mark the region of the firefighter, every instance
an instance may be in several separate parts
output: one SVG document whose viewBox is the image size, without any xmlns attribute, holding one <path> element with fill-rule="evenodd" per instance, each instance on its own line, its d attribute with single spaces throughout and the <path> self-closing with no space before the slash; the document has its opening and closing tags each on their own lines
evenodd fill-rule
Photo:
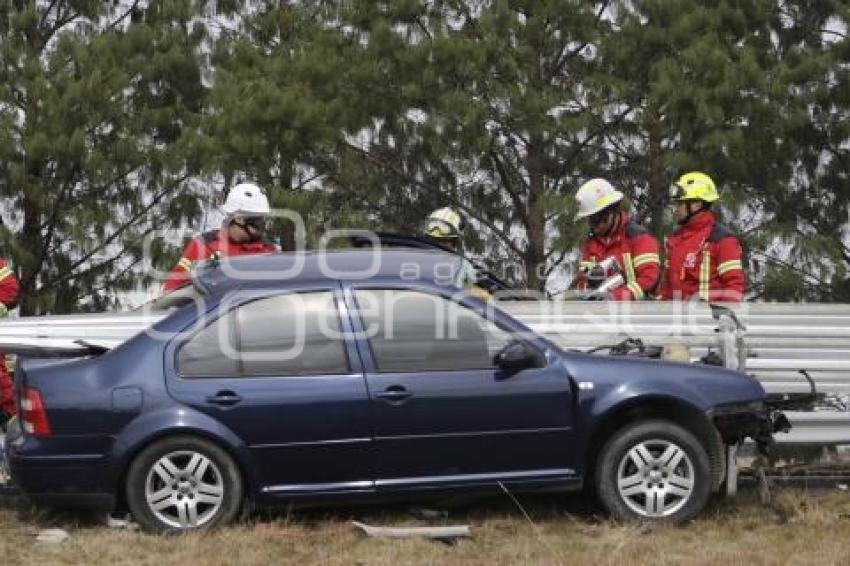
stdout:
<svg viewBox="0 0 850 566">
<path fill-rule="evenodd" d="M 436 241 L 439 245 L 457 253 L 461 253 L 461 239 L 466 227 L 466 220 L 459 212 L 452 208 L 446 207 L 435 210 L 431 213 L 425 221 L 424 232 L 426 236 Z"/>
<path fill-rule="evenodd" d="M 18 298 L 19 284 L 15 274 L 5 259 L 0 258 L 0 317 L 5 317 L 10 309 L 15 308 Z M 12 418 L 16 412 L 13 391 L 13 383 L 7 367 L 5 355 L 0 353 L 0 411 L 5 418 Z"/>
<path fill-rule="evenodd" d="M 223 257 L 275 252 L 277 247 L 264 241 L 263 238 L 270 209 L 267 197 L 259 187 L 252 183 L 241 183 L 233 187 L 221 209 L 226 215 L 220 229 L 207 232 L 189 242 L 177 264 L 170 271 L 163 285 L 164 292 L 170 292 L 187 284 L 191 278 L 190 272 L 196 262 L 201 260 L 216 259 Z"/>
<path fill-rule="evenodd" d="M 681 300 L 698 299 L 708 301 L 737 302 L 742 300 L 746 286 L 742 260 L 742 248 L 738 239 L 725 227 L 718 222 L 712 207 L 719 199 L 717 188 L 711 177 L 701 172 L 690 172 L 683 175 L 671 186 L 670 193 L 674 216 L 680 227 L 666 240 L 666 272 L 660 298 Z"/>
<path fill-rule="evenodd" d="M 457 281 L 458 286 L 466 289 L 474 296 L 485 301 L 490 300 L 491 296 L 489 292 L 478 285 L 478 271 L 470 261 L 462 253 L 462 237 L 467 225 L 466 218 L 455 209 L 448 207 L 444 207 L 433 211 L 425 221 L 423 231 L 426 237 L 433 240 L 441 246 L 463 257 Z"/>
<path fill-rule="evenodd" d="M 660 277 L 659 245 L 655 238 L 626 212 L 621 210 L 621 202 L 624 195 L 604 179 L 597 178 L 586 182 L 580 187 L 575 196 L 579 207 L 577 218 L 588 218 L 591 231 L 587 240 L 582 244 L 578 282 L 578 288 L 582 290 L 594 289 L 618 274 L 622 276 L 622 283 L 607 291 L 607 298 L 613 300 L 643 300 L 656 290 Z"/>
</svg>

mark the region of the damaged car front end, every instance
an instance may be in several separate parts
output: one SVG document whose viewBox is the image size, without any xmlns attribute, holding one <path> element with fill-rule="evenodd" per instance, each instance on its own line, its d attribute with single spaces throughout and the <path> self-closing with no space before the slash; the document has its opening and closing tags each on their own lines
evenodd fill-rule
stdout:
<svg viewBox="0 0 850 566">
<path fill-rule="evenodd" d="M 748 437 L 754 441 L 758 449 L 759 454 L 767 456 L 774 441 L 774 434 L 790 432 L 791 425 L 784 413 L 768 400 L 731 404 L 718 406 L 707 411 L 707 415 L 717 429 L 724 444 L 729 445 L 741 445 Z"/>
</svg>

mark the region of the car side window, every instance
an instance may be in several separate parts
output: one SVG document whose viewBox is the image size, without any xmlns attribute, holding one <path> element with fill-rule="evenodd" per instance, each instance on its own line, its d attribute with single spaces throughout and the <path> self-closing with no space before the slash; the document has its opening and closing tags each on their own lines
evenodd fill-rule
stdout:
<svg viewBox="0 0 850 566">
<path fill-rule="evenodd" d="M 224 375 L 250 377 L 345 374 L 350 370 L 334 297 L 330 292 L 284 294 L 260 299 L 239 306 L 201 330 L 182 347 L 178 355 L 178 372 L 185 377 L 211 377 Z"/>
<path fill-rule="evenodd" d="M 235 337 L 234 312 L 230 311 L 199 331 L 185 344 L 180 348 L 178 356 L 178 372 L 187 377 L 195 377 L 200 376 L 211 377 L 234 376 L 238 374 L 238 359 L 225 353 L 235 344 Z M 227 343 L 230 347 L 223 347 Z"/>
<path fill-rule="evenodd" d="M 403 372 L 478 369 L 493 368 L 493 356 L 512 339 L 511 334 L 470 309 L 443 297 L 410 290 L 356 290 L 355 296 L 378 372 Z"/>
</svg>

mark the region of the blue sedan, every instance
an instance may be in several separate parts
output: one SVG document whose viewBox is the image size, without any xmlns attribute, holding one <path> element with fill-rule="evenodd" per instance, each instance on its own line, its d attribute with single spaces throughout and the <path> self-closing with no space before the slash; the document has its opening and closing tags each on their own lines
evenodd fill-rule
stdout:
<svg viewBox="0 0 850 566">
<path fill-rule="evenodd" d="M 491 303 L 482 302 L 458 287 L 461 265 L 457 256 L 435 251 L 364 249 L 249 257 L 211 263 L 197 273 L 191 289 L 166 298 L 172 311 L 150 328 L 113 349 L 78 359 L 22 361 L 16 377 L 21 429 L 7 439 L 13 480 L 36 501 L 109 510 L 125 506 L 146 530 L 182 531 L 230 523 L 248 501 L 259 505 L 388 497 L 540 490 L 574 490 L 593 485 L 605 507 L 618 519 L 686 520 L 698 514 L 723 481 L 725 446 L 749 436 L 768 443 L 772 431 L 760 383 L 746 375 L 718 368 L 568 352 L 536 334 Z"/>
</svg>

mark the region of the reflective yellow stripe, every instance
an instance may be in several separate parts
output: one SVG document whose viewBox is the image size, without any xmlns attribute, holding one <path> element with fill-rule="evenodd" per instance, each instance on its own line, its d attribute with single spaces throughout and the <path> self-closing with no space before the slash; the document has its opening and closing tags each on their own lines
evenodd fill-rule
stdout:
<svg viewBox="0 0 850 566">
<path fill-rule="evenodd" d="M 608 194 L 603 196 L 596 200 L 594 207 L 597 211 L 599 211 L 615 202 L 615 195 L 611 194 Z"/>
<path fill-rule="evenodd" d="M 739 260 L 730 260 L 719 265 L 717 269 L 718 273 L 722 275 L 728 272 L 736 269 L 741 270 L 743 269 L 742 262 Z"/>
<path fill-rule="evenodd" d="M 626 273 L 627 287 L 632 293 L 635 300 L 640 300 L 644 298 L 644 293 L 641 287 L 636 281 L 635 266 L 630 253 L 623 253 L 623 262 Z M 643 254 L 641 257 L 649 254 Z"/>
<path fill-rule="evenodd" d="M 458 226 L 460 222 L 460 218 L 459 214 L 449 208 L 445 208 L 438 211 L 434 214 L 432 214 L 431 219 L 443 221 L 453 226 Z"/>
<path fill-rule="evenodd" d="M 644 293 L 642 289 L 637 282 L 632 282 L 627 284 L 627 288 L 631 291 L 633 295 L 635 300 L 642 300 L 644 297 Z"/>
<path fill-rule="evenodd" d="M 623 262 L 626 272 L 626 278 L 627 282 L 634 282 L 636 279 L 632 258 L 630 253 L 623 253 Z"/>
<path fill-rule="evenodd" d="M 182 268 L 188 271 L 191 270 L 193 263 L 192 261 L 186 258 L 182 258 L 177 262 L 177 267 L 178 267 Z"/>
<path fill-rule="evenodd" d="M 580 262 L 580 267 L 585 268 L 591 268 L 596 265 L 596 262 L 592 261 L 584 261 Z"/>
<path fill-rule="evenodd" d="M 709 251 L 704 251 L 702 261 L 700 268 L 699 287 L 699 296 L 703 299 L 707 301 L 709 300 L 710 281 L 710 273 L 711 257 Z"/>
<path fill-rule="evenodd" d="M 658 254 L 654 253 L 646 253 L 637 256 L 634 258 L 633 263 L 634 267 L 636 268 L 646 264 L 653 263 L 660 264 L 660 259 Z"/>
<path fill-rule="evenodd" d="M 4 280 L 13 273 L 11 269 L 8 266 L 1 269 L 0 270 L 0 281 Z"/>
</svg>

